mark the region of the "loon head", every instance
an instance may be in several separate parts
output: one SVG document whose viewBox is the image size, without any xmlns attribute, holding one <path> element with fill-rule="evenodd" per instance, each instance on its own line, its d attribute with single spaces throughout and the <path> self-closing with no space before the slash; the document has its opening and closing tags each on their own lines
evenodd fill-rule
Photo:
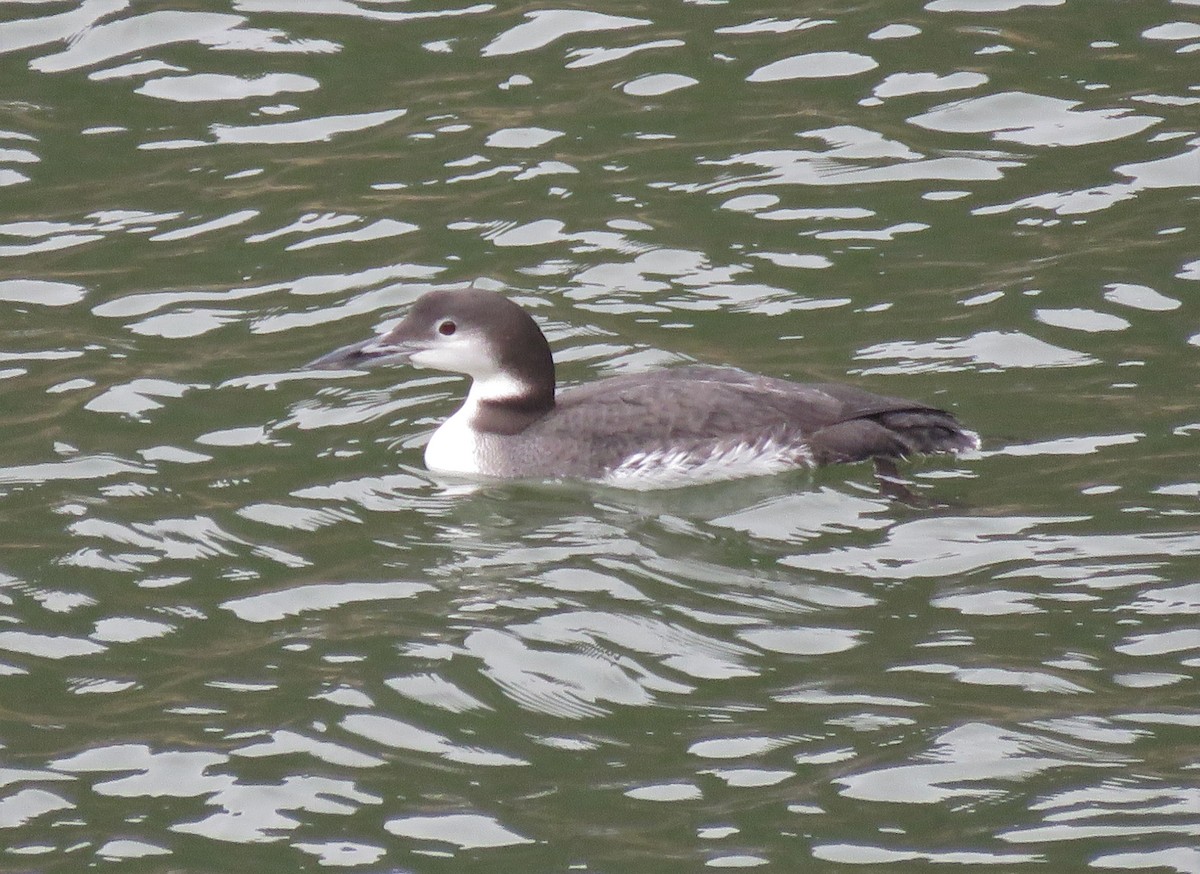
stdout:
<svg viewBox="0 0 1200 874">
<path fill-rule="evenodd" d="M 380 336 L 334 350 L 305 366 L 316 369 L 355 369 L 406 360 L 418 366 L 464 374 L 474 381 L 473 391 L 483 400 L 498 401 L 509 399 L 527 404 L 553 406 L 555 385 L 554 364 L 550 348 L 539 326 L 524 309 L 497 292 L 471 288 L 430 291 L 418 298 L 398 324 Z"/>
</svg>

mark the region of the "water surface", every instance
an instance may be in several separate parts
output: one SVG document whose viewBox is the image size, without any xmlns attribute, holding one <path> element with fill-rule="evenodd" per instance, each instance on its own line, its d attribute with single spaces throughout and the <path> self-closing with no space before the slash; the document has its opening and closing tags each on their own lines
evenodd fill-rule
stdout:
<svg viewBox="0 0 1200 874">
<path fill-rule="evenodd" d="M 279 870 L 651 871 L 726 868 L 1200 871 L 1196 672 L 1200 664 L 1197 415 L 1200 8 L 1193 1 L 935 0 L 920 5 L 617 3 L 594 9 L 269 0 L 153 5 L 0 2 L 0 616 L 0 869 L 221 870 L 238 865 Z M 420 448 L 464 390 L 454 376 L 402 369 L 337 377 L 297 369 L 320 352 L 365 336 L 426 290 L 474 280 L 531 308 L 551 339 L 565 383 L 694 360 L 798 379 L 835 379 L 947 406 L 986 438 L 979 457 L 926 461 L 907 470 L 928 507 L 884 500 L 864 466 L 639 494 L 575 483 L 462 485 L 426 473 Z"/>
</svg>

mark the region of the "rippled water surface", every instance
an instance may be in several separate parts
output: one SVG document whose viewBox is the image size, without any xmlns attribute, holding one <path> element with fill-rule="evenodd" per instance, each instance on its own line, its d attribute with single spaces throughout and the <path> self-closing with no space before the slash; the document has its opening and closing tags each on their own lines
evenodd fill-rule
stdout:
<svg viewBox="0 0 1200 874">
<path fill-rule="evenodd" d="M 9 2 L 0 18 L 0 869 L 491 871 L 844 870 L 1200 870 L 1198 365 L 1200 349 L 1200 5 L 1195 1 L 929 0 L 923 4 L 611 3 L 588 7 L 350 0 L 233 0 L 227 3 Z M 916 506 L 881 498 L 864 466 L 653 492 L 626 492 L 577 483 L 464 485 L 427 474 L 420 447 L 464 390 L 454 376 L 403 368 L 342 376 L 297 369 L 316 354 L 366 336 L 424 290 L 470 280 L 503 290 L 532 309 L 552 340 L 565 383 L 696 359 L 797 379 L 838 379 L 947 406 L 985 437 L 977 457 L 925 461 L 906 470 L 924 501 Z"/>
</svg>

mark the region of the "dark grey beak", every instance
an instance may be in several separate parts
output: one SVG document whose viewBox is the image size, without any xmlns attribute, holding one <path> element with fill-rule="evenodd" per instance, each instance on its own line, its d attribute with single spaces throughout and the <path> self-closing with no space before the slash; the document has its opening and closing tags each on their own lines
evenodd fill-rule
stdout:
<svg viewBox="0 0 1200 874">
<path fill-rule="evenodd" d="M 359 369 L 369 367 L 395 359 L 405 357 L 419 350 L 420 346 L 404 343 L 387 343 L 382 336 L 373 338 L 336 349 L 306 364 L 304 369 Z"/>
</svg>

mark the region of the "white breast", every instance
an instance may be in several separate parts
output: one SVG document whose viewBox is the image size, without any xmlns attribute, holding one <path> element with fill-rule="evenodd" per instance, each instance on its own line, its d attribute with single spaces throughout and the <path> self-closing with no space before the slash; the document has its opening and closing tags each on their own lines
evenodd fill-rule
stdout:
<svg viewBox="0 0 1200 874">
<path fill-rule="evenodd" d="M 482 448 L 479 433 L 472 427 L 480 403 L 514 397 L 521 393 L 522 387 L 503 374 L 492 374 L 474 379 L 463 405 L 435 431 L 425 449 L 424 457 L 427 468 L 437 472 L 471 475 L 483 474 Z"/>
<path fill-rule="evenodd" d="M 440 426 L 434 433 L 425 448 L 424 458 L 427 469 L 435 472 L 474 475 L 480 474 L 478 436 L 470 425 L 473 414 L 472 404 L 466 404 Z"/>
</svg>

